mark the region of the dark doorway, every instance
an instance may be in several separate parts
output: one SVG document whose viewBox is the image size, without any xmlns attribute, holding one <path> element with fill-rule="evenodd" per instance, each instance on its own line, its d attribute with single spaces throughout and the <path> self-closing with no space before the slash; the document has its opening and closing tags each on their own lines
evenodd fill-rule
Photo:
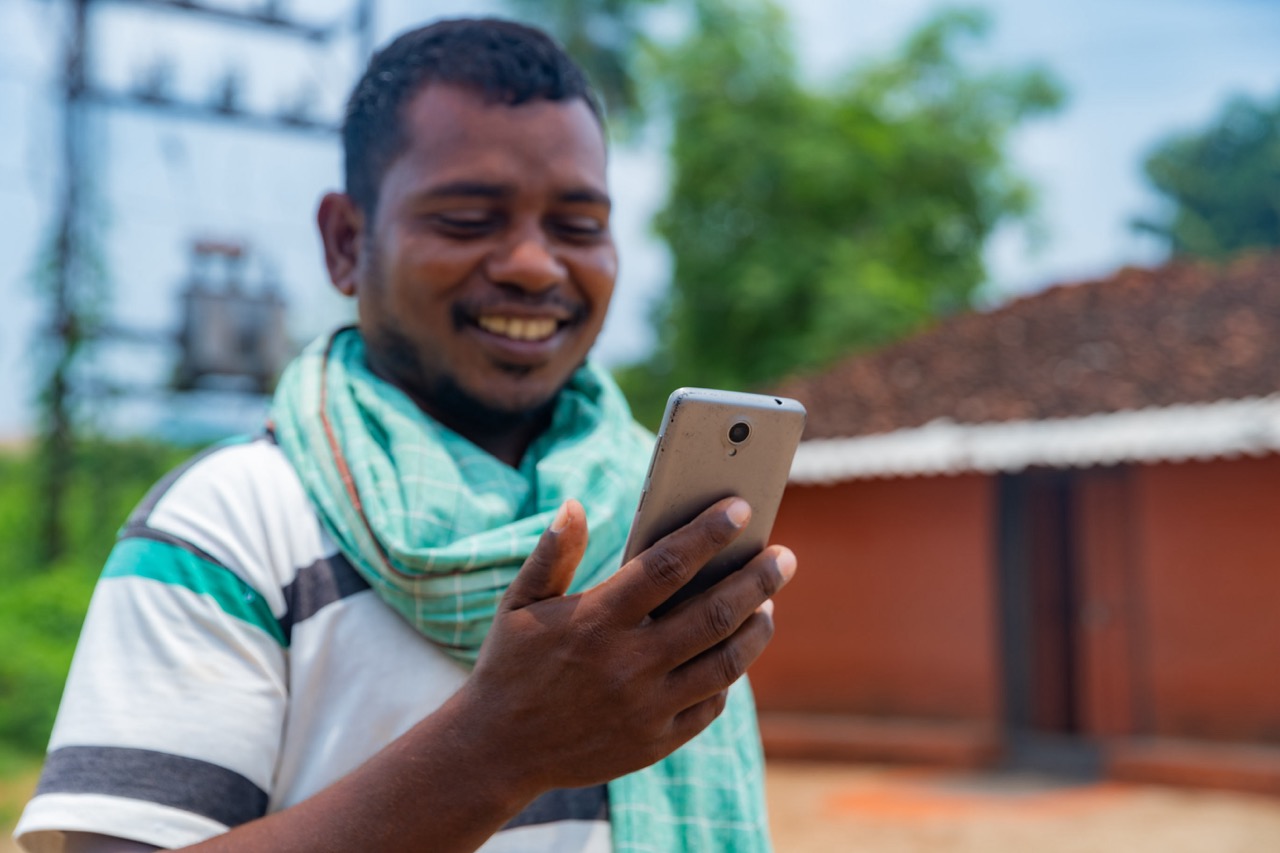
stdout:
<svg viewBox="0 0 1280 853">
<path fill-rule="evenodd" d="M 1101 750 L 1082 717 L 1082 645 L 1079 638 L 1083 593 L 1076 532 L 1078 500 L 1077 471 L 1036 469 L 999 478 L 999 607 L 1007 764 L 1013 767 L 1084 777 L 1096 777 L 1101 771 Z"/>
</svg>

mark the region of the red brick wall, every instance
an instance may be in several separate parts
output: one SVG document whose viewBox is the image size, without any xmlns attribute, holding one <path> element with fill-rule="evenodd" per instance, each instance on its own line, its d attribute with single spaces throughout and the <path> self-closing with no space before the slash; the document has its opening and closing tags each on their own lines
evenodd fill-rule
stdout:
<svg viewBox="0 0 1280 853">
<path fill-rule="evenodd" d="M 1145 466 L 1135 470 L 1139 601 L 1136 687 L 1140 729 L 1164 736 L 1222 738 L 1280 742 L 1280 456 L 1259 459 Z"/>
<path fill-rule="evenodd" d="M 775 640 L 751 673 L 761 709 L 994 721 L 998 713 L 999 688 L 995 577 L 994 482 L 983 475 L 867 481 L 827 486 L 791 486 L 784 499 L 772 539 L 796 550 L 800 568 L 796 579 L 777 599 Z"/>
</svg>

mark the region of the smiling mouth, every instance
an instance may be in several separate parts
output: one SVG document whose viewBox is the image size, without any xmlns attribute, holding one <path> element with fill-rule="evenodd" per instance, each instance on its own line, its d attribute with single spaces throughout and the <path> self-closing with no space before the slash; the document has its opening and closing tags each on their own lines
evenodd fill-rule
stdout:
<svg viewBox="0 0 1280 853">
<path fill-rule="evenodd" d="M 475 321 L 477 326 L 489 333 L 515 341 L 530 342 L 538 342 L 547 340 L 554 336 L 562 324 L 555 319 L 547 317 L 537 318 L 496 315 L 480 315 Z"/>
</svg>

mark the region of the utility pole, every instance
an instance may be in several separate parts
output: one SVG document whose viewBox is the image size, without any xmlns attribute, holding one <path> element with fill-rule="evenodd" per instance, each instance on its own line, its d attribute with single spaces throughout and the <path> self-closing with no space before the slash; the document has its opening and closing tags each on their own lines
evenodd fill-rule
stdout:
<svg viewBox="0 0 1280 853">
<path fill-rule="evenodd" d="M 153 91 L 112 92 L 95 87 L 88 73 L 87 53 L 90 40 L 90 0 L 70 0 L 70 21 L 64 53 L 61 153 L 63 179 L 50 267 L 50 367 L 42 393 L 45 415 L 42 449 L 42 553 L 49 562 L 66 551 L 66 504 L 74 470 L 76 381 L 76 359 L 85 341 L 98 333 L 101 318 L 93 315 L 100 300 L 86 254 L 85 206 L 92 201 L 85 187 L 88 151 L 86 127 L 89 105 L 152 110 L 171 118 L 197 119 L 273 132 L 333 134 L 337 125 L 302 113 L 270 115 L 251 113 L 240 108 L 232 99 L 203 103 L 173 100 Z M 188 0 L 93 0 L 92 5 L 134 5 L 161 14 L 198 18 L 216 26 L 252 28 L 275 36 L 323 46 L 340 35 L 353 36 L 360 61 L 366 60 L 372 48 L 374 0 L 355 0 L 345 19 L 323 26 L 293 21 L 281 14 L 275 0 L 267 0 L 258 9 L 245 11 Z"/>
<path fill-rule="evenodd" d="M 62 119 L 62 182 L 59 214 L 52 261 L 52 364 L 46 392 L 46 424 L 41 459 L 43 469 L 45 502 L 42 534 L 43 552 L 47 559 L 57 558 L 65 549 L 65 500 L 69 487 L 73 462 L 74 436 L 71 409 L 72 383 L 71 372 L 84 335 L 73 291 L 77 283 L 83 280 L 82 237 L 81 231 L 84 101 L 86 78 L 86 52 L 87 0 L 72 0 L 71 23 L 66 45 L 63 72 L 64 105 Z"/>
</svg>

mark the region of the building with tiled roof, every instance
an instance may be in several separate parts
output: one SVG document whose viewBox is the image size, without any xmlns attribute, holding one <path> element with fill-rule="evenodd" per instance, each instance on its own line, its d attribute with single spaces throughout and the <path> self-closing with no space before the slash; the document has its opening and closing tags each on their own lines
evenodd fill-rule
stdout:
<svg viewBox="0 0 1280 853">
<path fill-rule="evenodd" d="M 858 355 L 772 390 L 804 401 L 810 418 L 774 534 L 800 556 L 801 574 L 780 600 L 776 640 L 754 670 L 767 746 L 776 754 L 1013 764 L 1135 778 L 1221 784 L 1280 793 L 1280 380 L 1280 255 L 1254 255 L 1221 267 L 1184 261 L 1153 269 L 1124 269 L 1107 279 L 1057 286 L 989 311 L 966 313 L 885 349 Z"/>
<path fill-rule="evenodd" d="M 965 314 L 896 345 L 842 362 L 822 374 L 790 380 L 777 391 L 804 401 L 810 413 L 805 446 L 798 457 L 795 478 L 810 481 L 977 470 L 1018 470 L 1033 464 L 1064 466 L 1209 457 L 1272 451 L 1280 446 L 1280 255 L 1245 257 L 1226 268 L 1183 262 L 1152 270 L 1128 268 L 1105 280 L 1057 286 L 990 311 Z"/>
</svg>

